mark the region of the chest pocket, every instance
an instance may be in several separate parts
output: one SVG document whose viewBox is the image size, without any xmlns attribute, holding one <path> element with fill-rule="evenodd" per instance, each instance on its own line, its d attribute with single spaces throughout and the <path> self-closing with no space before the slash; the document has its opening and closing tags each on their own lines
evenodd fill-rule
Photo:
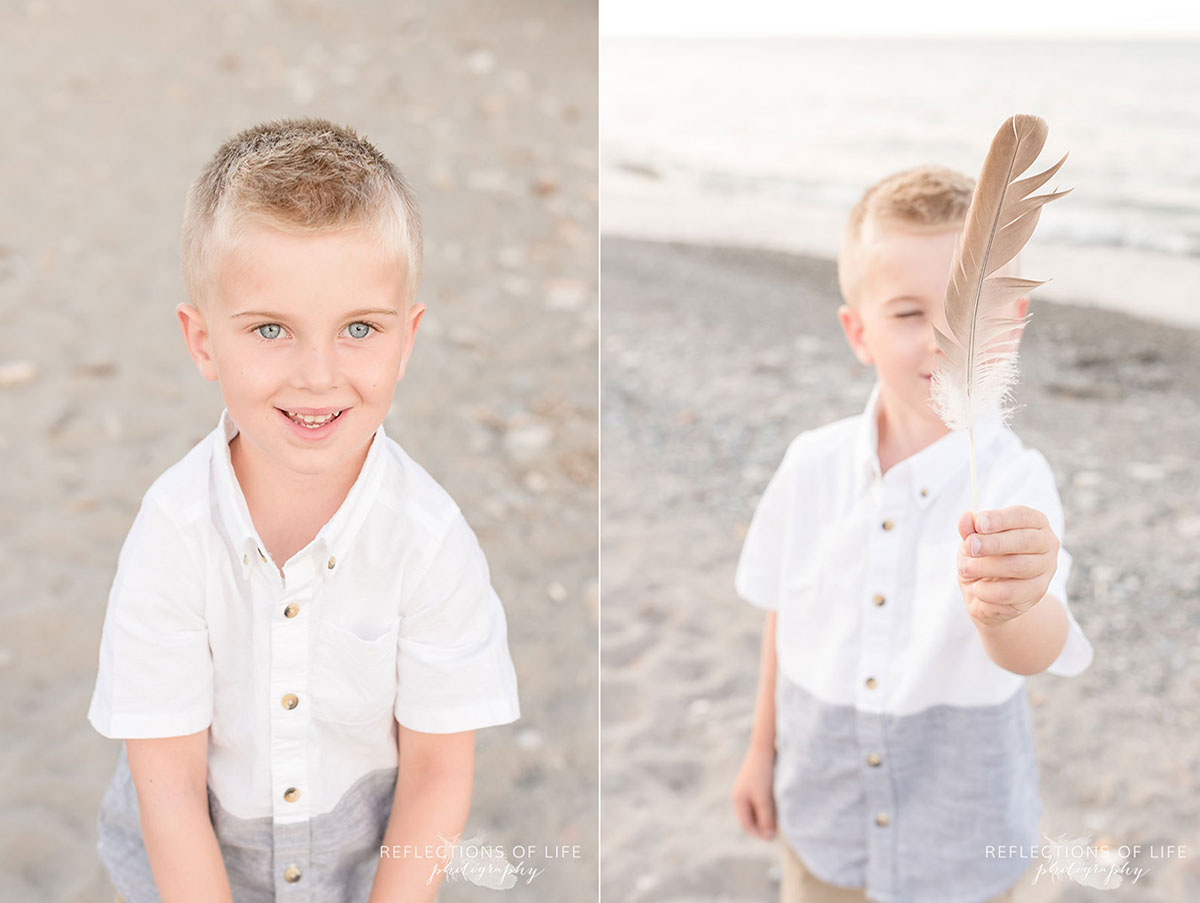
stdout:
<svg viewBox="0 0 1200 903">
<path fill-rule="evenodd" d="M 348 725 L 366 724 L 380 718 L 393 708 L 396 692 L 396 656 L 398 631 L 401 618 L 397 617 L 387 627 L 383 633 L 372 638 L 365 638 L 333 623 L 322 624 L 315 642 L 312 694 L 314 702 L 313 718 Z"/>
</svg>

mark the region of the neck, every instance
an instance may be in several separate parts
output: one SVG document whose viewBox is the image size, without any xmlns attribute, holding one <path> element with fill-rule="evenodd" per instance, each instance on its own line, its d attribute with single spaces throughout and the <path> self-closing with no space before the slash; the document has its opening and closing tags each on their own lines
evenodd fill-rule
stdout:
<svg viewBox="0 0 1200 903">
<path fill-rule="evenodd" d="M 370 447 L 370 443 L 346 461 L 334 472 L 308 475 L 280 471 L 248 451 L 239 432 L 230 443 L 231 463 L 254 523 L 261 535 L 278 533 L 281 524 L 303 525 L 306 532 L 311 529 L 313 535 L 333 516 L 344 501 L 360 472 Z"/>
<path fill-rule="evenodd" d="M 892 401 L 881 390 L 876 421 L 878 446 L 877 450 L 881 473 L 886 473 L 891 467 L 922 450 L 947 435 L 949 431 L 932 410 L 916 411 L 906 409 Z"/>
</svg>

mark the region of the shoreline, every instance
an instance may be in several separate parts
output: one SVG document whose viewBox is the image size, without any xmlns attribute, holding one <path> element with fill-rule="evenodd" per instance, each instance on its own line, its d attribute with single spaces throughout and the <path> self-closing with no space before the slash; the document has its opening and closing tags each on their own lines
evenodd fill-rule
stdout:
<svg viewBox="0 0 1200 903">
<path fill-rule="evenodd" d="M 794 200 L 770 198 L 757 194 L 726 194 L 698 189 L 648 167 L 653 176 L 628 172 L 629 164 L 609 163 L 602 172 L 605 196 L 601 240 L 608 238 L 780 252 L 835 261 L 848 204 L 798 205 Z M 1022 252 L 1023 271 L 1030 277 L 1047 280 L 1032 296 L 1063 304 L 1128 314 L 1175 326 L 1200 330 L 1200 306 L 1194 302 L 1200 287 L 1200 258 L 1124 246 L 1090 245 L 1051 241 L 1036 235 Z"/>
</svg>

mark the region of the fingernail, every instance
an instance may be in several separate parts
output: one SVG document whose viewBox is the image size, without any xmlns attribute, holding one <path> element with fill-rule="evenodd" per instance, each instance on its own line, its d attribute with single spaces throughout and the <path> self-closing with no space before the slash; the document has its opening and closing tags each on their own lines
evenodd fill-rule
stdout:
<svg viewBox="0 0 1200 903">
<path fill-rule="evenodd" d="M 973 536 L 970 541 L 970 548 L 972 556 L 978 555 L 981 547 L 981 541 L 977 536 Z"/>
<path fill-rule="evenodd" d="M 990 520 L 986 514 L 979 517 L 977 522 L 979 527 L 982 532 L 987 532 L 990 527 Z"/>
</svg>

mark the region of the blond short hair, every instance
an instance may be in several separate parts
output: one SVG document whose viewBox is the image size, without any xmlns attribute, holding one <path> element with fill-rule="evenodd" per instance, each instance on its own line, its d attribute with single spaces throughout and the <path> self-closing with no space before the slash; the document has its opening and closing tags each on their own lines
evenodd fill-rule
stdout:
<svg viewBox="0 0 1200 903">
<path fill-rule="evenodd" d="M 214 289 L 220 260 L 234 246 L 246 225 L 263 224 L 291 233 L 322 232 L 358 227 L 370 230 L 384 254 L 404 264 L 407 300 L 412 301 L 419 278 L 422 254 L 421 220 L 415 196 L 398 169 L 374 146 L 351 131 L 319 118 L 280 119 L 263 123 L 236 134 L 219 148 L 188 191 L 182 231 L 181 260 L 185 289 L 192 304 L 200 308 Z"/>
<path fill-rule="evenodd" d="M 844 232 L 838 260 L 838 281 L 845 303 L 856 304 L 862 264 L 861 241 L 864 225 L 868 221 L 895 225 L 907 230 L 933 232 L 959 228 L 964 224 L 974 190 L 974 180 L 953 170 L 936 166 L 921 166 L 890 175 L 867 189 L 850 213 Z"/>
</svg>

